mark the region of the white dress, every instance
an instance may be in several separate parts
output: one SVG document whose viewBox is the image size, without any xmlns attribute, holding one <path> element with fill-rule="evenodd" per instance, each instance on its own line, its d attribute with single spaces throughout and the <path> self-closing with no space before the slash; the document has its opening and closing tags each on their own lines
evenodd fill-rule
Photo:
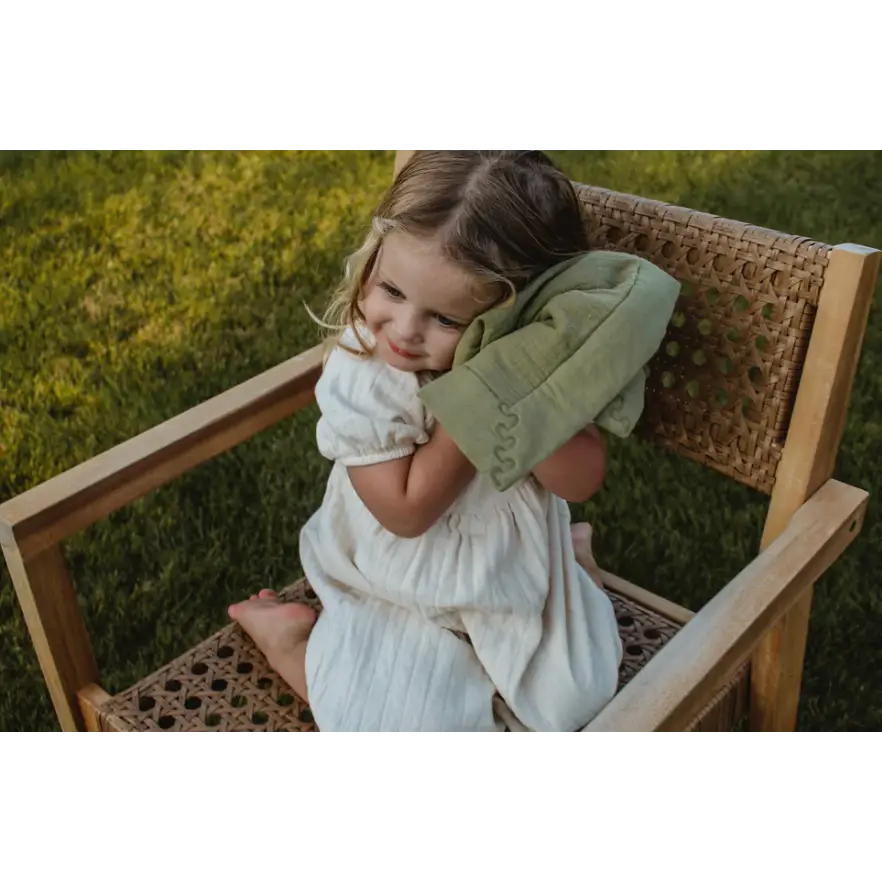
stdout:
<svg viewBox="0 0 882 882">
<path fill-rule="evenodd" d="M 317 385 L 316 396 L 321 412 L 316 434 L 321 454 L 334 461 L 322 505 L 301 531 L 301 566 L 324 607 L 307 645 L 306 674 L 310 704 L 320 731 L 500 731 L 506 719 L 534 731 L 573 731 L 586 725 L 614 695 L 622 650 L 611 602 L 574 559 L 568 505 L 529 477 L 502 493 L 479 474 L 440 520 L 418 538 L 400 538 L 384 529 L 355 494 L 346 468 L 408 456 L 429 439 L 433 420 L 418 398 L 420 377 L 394 369 L 377 358 L 366 360 L 335 348 Z M 345 338 L 348 345 L 358 348 L 351 331 Z"/>
</svg>

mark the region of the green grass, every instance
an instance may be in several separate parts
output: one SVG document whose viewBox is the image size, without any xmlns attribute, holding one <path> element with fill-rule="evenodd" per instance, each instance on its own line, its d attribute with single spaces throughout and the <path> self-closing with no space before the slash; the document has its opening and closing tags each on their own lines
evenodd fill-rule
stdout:
<svg viewBox="0 0 882 882">
<path fill-rule="evenodd" d="M 0 500 L 8 498 L 291 356 L 318 340 L 302 306 L 321 306 L 391 173 L 391 153 L 140 153 L 0 154 Z M 328 464 L 315 453 L 313 407 L 100 523 L 67 543 L 67 554 L 107 688 L 114 692 L 154 669 L 223 624 L 227 603 L 261 587 L 284 585 L 298 576 L 297 531 L 321 499 Z M 574 178 L 832 242 L 853 241 L 882 248 L 882 202 L 874 195 L 882 178 L 881 153 L 757 153 L 632 152 L 553 154 Z M 767 500 L 729 480 L 636 441 L 614 442 L 608 490 L 584 511 L 596 524 L 598 551 L 604 565 L 696 608 L 751 558 L 757 544 Z M 882 729 L 882 524 L 873 507 L 861 537 L 816 591 L 799 725 L 805 729 Z M 53 729 L 56 722 L 7 572 L 0 566 L 0 729 Z M 836 475 L 880 495 L 882 480 L 872 458 L 882 449 L 882 425 L 875 411 L 882 400 L 882 318 L 874 309 Z"/>
</svg>

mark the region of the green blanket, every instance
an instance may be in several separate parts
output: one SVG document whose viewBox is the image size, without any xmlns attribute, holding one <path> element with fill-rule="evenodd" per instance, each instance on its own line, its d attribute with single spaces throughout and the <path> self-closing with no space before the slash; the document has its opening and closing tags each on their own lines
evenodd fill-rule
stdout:
<svg viewBox="0 0 882 882">
<path fill-rule="evenodd" d="M 419 397 L 481 474 L 489 475 L 498 491 L 508 488 L 592 422 L 623 438 L 630 433 L 643 410 L 646 365 L 662 343 L 679 293 L 680 283 L 648 261 L 628 254 L 598 251 L 579 256 L 553 267 L 521 291 L 513 302 L 489 310 L 468 326 L 456 350 L 453 369 L 424 386 Z"/>
</svg>

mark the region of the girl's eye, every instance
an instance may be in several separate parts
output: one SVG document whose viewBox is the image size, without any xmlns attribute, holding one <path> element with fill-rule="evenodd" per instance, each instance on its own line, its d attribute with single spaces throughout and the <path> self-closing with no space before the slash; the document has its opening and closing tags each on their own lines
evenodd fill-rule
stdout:
<svg viewBox="0 0 882 882">
<path fill-rule="evenodd" d="M 439 323 L 442 327 L 453 329 L 457 329 L 461 326 L 456 322 L 446 317 L 441 315 L 437 315 L 436 318 Z"/>
<path fill-rule="evenodd" d="M 389 297 L 395 300 L 403 299 L 403 296 L 401 292 L 395 288 L 386 284 L 381 285 Z"/>
</svg>

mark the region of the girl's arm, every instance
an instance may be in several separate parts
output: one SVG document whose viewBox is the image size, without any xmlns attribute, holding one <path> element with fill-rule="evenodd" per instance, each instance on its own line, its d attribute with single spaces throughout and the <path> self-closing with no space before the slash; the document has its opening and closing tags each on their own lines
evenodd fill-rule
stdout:
<svg viewBox="0 0 882 882">
<path fill-rule="evenodd" d="M 411 456 L 367 466 L 349 467 L 348 472 L 354 489 L 365 505 L 384 528 L 403 538 L 413 538 L 426 532 L 447 510 L 471 481 L 476 470 L 440 425 L 436 425 L 430 440 L 419 447 Z"/>
<path fill-rule="evenodd" d="M 542 486 L 551 492 L 569 502 L 585 502 L 599 491 L 603 483 L 606 465 L 606 450 L 601 434 L 596 427 L 590 426 L 578 434 L 553 454 L 534 468 L 533 474 Z"/>
<path fill-rule="evenodd" d="M 474 477 L 475 469 L 442 427 L 437 424 L 431 439 L 410 456 L 368 466 L 349 467 L 348 471 L 354 490 L 383 528 L 403 538 L 413 538 L 423 534 L 447 511 Z M 532 473 L 544 488 L 570 502 L 585 502 L 602 487 L 606 463 L 605 445 L 598 430 L 592 426 L 581 432 L 535 468 Z"/>
</svg>

